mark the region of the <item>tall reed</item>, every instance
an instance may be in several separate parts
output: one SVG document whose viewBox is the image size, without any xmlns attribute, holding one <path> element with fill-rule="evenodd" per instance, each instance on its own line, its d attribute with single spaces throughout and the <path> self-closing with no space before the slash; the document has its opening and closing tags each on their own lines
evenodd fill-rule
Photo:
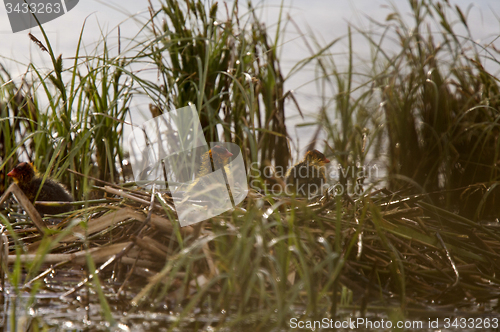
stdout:
<svg viewBox="0 0 500 332">
<path fill-rule="evenodd" d="M 324 49 L 318 42 L 314 46 L 317 51 L 306 61 L 317 63 L 317 86 L 329 88 L 323 90 L 324 101 L 317 123 L 327 134 L 327 143 L 334 147 L 338 163 L 344 169 L 371 161 L 386 165 L 385 170 L 389 187 L 394 190 L 412 187 L 413 192 L 426 192 L 435 203 L 472 218 L 491 217 L 500 214 L 495 201 L 500 193 L 498 188 L 500 148 L 498 133 L 500 117 L 499 106 L 499 82 L 491 71 L 498 67 L 497 50 L 492 46 L 482 46 L 474 42 L 466 16 L 458 6 L 454 7 L 446 1 L 409 0 L 412 22 L 394 6 L 386 22 L 372 22 L 378 29 L 370 31 L 350 27 L 347 37 L 347 70 L 341 71 L 335 63 L 339 61 L 329 52 L 339 44 L 336 39 Z M 363 36 L 372 49 L 371 63 L 365 62 L 363 66 L 354 65 L 352 32 L 353 28 L 357 37 Z M 339 181 L 344 187 L 348 180 L 340 173 Z M 347 173 L 354 183 L 360 179 Z M 385 150 L 388 156 L 383 158 Z"/>
<path fill-rule="evenodd" d="M 284 104 L 286 96 L 283 85 L 284 81 L 277 56 L 277 39 L 272 39 L 250 3 L 246 13 L 241 15 L 241 4 L 237 1 L 230 6 L 225 4 L 226 18 L 221 20 L 217 18 L 220 13 L 219 3 L 214 3 L 209 7 L 204 1 L 192 0 L 184 2 L 165 0 L 158 11 L 150 7 L 151 17 L 148 27 L 155 37 L 137 54 L 136 61 L 148 59 L 155 64 L 160 85 L 149 85 L 148 94 L 153 98 L 152 103 L 164 112 L 185 106 L 189 103 L 196 105 L 207 142 L 223 140 L 237 143 L 241 148 L 247 163 L 268 161 L 284 168 L 288 166 L 290 152 L 288 147 Z"/>
</svg>

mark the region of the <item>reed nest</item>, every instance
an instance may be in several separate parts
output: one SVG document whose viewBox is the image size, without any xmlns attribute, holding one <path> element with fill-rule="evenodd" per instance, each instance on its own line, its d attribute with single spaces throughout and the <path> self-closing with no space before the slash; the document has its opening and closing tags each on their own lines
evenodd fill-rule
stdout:
<svg viewBox="0 0 500 332">
<path fill-rule="evenodd" d="M 366 312 L 367 308 L 390 304 L 399 306 L 408 314 L 445 307 L 497 310 L 490 305 L 500 296 L 500 231 L 498 223 L 476 223 L 433 205 L 426 195 L 405 196 L 383 189 L 359 196 L 337 196 L 330 194 L 311 201 L 286 197 L 275 197 L 252 191 L 242 203 L 233 210 L 193 226 L 179 227 L 171 198 L 168 193 L 153 193 L 128 187 L 104 186 L 97 188 L 106 193 L 106 198 L 86 202 L 87 207 L 74 211 L 58 224 L 45 226 L 40 231 L 13 199 L 7 197 L 0 214 L 3 226 L 2 239 L 2 274 L 11 273 L 16 266 L 22 266 L 21 290 L 30 291 L 38 281 L 39 289 L 58 293 L 61 300 L 74 300 L 97 281 L 105 291 L 108 301 L 118 301 L 122 308 L 174 307 L 179 306 L 206 308 L 207 300 L 212 308 L 253 313 L 280 308 L 280 298 L 285 298 L 287 307 L 306 308 L 307 316 L 329 311 L 333 316 L 343 307 Z M 54 219 L 45 217 L 44 224 Z"/>
</svg>

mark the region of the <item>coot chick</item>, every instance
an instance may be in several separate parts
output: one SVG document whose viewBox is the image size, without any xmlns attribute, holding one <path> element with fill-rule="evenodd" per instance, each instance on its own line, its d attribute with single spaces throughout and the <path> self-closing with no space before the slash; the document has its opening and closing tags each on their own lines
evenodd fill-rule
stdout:
<svg viewBox="0 0 500 332">
<path fill-rule="evenodd" d="M 314 195 L 323 194 L 323 186 L 327 183 L 325 165 L 330 162 L 323 154 L 317 150 L 310 150 L 305 155 L 303 159 L 288 170 L 286 177 L 287 193 L 295 193 L 298 195 L 310 197 Z"/>
<path fill-rule="evenodd" d="M 226 165 L 229 158 L 234 155 L 224 147 L 216 145 L 201 157 L 201 164 L 200 168 L 197 173 L 197 176 L 200 177 L 207 175 L 212 172 L 222 168 Z M 211 163 L 215 167 L 212 171 Z"/>
<path fill-rule="evenodd" d="M 22 162 L 9 172 L 7 175 L 13 179 L 32 203 L 36 200 L 41 201 L 70 202 L 74 201 L 71 195 L 60 183 L 47 177 L 38 195 L 36 196 L 42 183 L 42 178 L 36 173 L 32 164 L 26 162 Z M 35 209 L 41 214 L 58 214 L 68 212 L 74 208 L 70 205 L 52 206 L 35 205 Z"/>
</svg>

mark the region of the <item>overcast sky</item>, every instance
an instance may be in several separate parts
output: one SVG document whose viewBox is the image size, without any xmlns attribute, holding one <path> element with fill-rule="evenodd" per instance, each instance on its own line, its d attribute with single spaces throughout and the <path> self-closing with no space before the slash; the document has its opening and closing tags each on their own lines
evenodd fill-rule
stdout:
<svg viewBox="0 0 500 332">
<path fill-rule="evenodd" d="M 81 0 L 75 8 L 63 16 L 44 24 L 44 28 L 48 34 L 57 55 L 63 52 L 63 56 L 71 56 L 74 52 L 82 26 L 87 18 L 84 36 L 84 43 L 90 52 L 100 37 L 101 31 L 108 33 L 115 38 L 117 33 L 115 28 L 120 25 L 122 37 L 133 37 L 141 25 L 130 18 L 135 15 L 146 20 L 148 1 L 144 0 L 99 1 L 93 0 Z M 347 31 L 347 21 L 361 27 L 369 27 L 367 16 L 382 22 L 390 11 L 387 7 L 389 2 L 385 0 L 296 0 L 294 1 L 284 1 L 286 12 L 300 25 L 303 32 L 307 32 L 309 28 L 326 42 L 345 35 Z M 27 37 L 28 30 L 12 34 L 5 7 L 0 5 L 0 37 L 1 41 L 0 56 L 13 59 L 24 64 L 40 60 L 40 56 L 46 58 Z M 500 25 L 495 15 L 500 16 L 500 0 L 461 0 L 450 2 L 460 5 L 464 11 L 470 6 L 471 29 L 475 38 L 480 39 L 500 35 Z M 290 65 L 308 54 L 294 29 L 290 27 L 289 32 L 285 37 L 282 57 L 285 65 Z M 261 8 L 263 19 L 271 26 L 277 19 L 281 0 L 254 2 L 255 6 Z M 403 12 L 408 12 L 407 1 L 395 1 Z M 32 28 L 31 32 L 41 40 L 42 36 L 38 28 Z M 159 7 L 159 2 L 152 0 L 153 6 Z M 242 1 L 242 8 L 247 1 Z"/>
</svg>

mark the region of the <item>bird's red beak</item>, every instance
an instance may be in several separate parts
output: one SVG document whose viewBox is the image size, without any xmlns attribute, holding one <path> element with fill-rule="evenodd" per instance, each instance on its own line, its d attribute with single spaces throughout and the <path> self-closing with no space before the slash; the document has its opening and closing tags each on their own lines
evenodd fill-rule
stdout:
<svg viewBox="0 0 500 332">
<path fill-rule="evenodd" d="M 328 163 L 331 161 L 329 159 L 325 157 L 323 161 L 324 163 Z"/>
<path fill-rule="evenodd" d="M 226 148 L 219 145 L 216 145 L 217 148 L 223 149 L 226 151 L 222 153 L 220 153 L 218 154 L 222 157 L 224 157 L 228 158 L 234 155 L 228 150 Z"/>
<path fill-rule="evenodd" d="M 7 176 L 15 178 L 18 175 L 16 170 L 14 169 L 10 171 L 7 175 Z"/>
</svg>

